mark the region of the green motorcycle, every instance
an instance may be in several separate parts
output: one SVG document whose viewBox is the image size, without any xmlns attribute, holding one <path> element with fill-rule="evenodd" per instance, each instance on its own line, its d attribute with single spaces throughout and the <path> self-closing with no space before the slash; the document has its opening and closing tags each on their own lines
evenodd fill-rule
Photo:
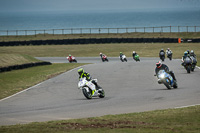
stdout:
<svg viewBox="0 0 200 133">
<path fill-rule="evenodd" d="M 140 55 L 136 54 L 133 59 L 137 62 L 138 61 L 140 61 L 139 56 Z"/>
</svg>

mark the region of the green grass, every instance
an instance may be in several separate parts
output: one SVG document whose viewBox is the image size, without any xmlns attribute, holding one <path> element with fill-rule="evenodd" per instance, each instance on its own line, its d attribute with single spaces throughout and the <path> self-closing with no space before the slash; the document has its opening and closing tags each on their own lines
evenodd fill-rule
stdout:
<svg viewBox="0 0 200 133">
<path fill-rule="evenodd" d="M 133 133 L 131 132 L 138 133 L 199 133 L 200 129 L 200 106 L 194 106 L 192 107 L 175 109 L 159 110 L 146 112 L 115 115 L 108 115 L 100 117 L 88 118 L 83 119 L 65 120 L 60 121 L 38 122 L 23 125 L 3 126 L 0 127 L 0 132 L 9 133 L 29 133 L 27 132 L 36 133 L 40 132 L 45 133 L 59 133 L 70 132 L 77 133 L 75 132 L 91 133 L 95 133 L 99 132 L 100 133 L 105 132 L 114 133 L 118 132 L 121 133 L 128 132 Z"/>
<path fill-rule="evenodd" d="M 43 81 L 53 77 L 54 76 L 55 76 L 62 73 L 79 66 L 84 65 L 75 63 L 70 64 L 64 63 L 66 64 L 56 64 L 41 66 L 34 67 L 26 69 L 10 71 L 11 72 L 6 72 L 0 73 L 0 99 L 1 99 L 16 93 Z"/>
<path fill-rule="evenodd" d="M 32 46 L 24 46 L 4 47 L 0 47 L 0 53 L 4 53 L 5 54 L 9 53 L 18 54 L 23 54 L 28 55 L 34 57 L 65 57 L 69 55 L 67 54 L 71 54 L 77 57 L 87 57 L 91 56 L 91 57 L 95 56 L 99 56 L 100 52 L 104 53 L 109 57 L 115 57 L 119 56 L 119 52 L 123 52 L 127 57 L 131 57 L 132 51 L 136 51 L 140 56 L 141 57 L 158 57 L 159 50 L 163 48 L 165 51 L 168 47 L 169 48 L 173 51 L 173 58 L 181 58 L 183 55 L 184 51 L 189 50 L 194 50 L 197 56 L 197 58 L 200 58 L 200 43 L 180 43 L 182 44 L 174 43 L 120 43 L 118 44 L 99 44 L 69 45 L 52 45 Z"/>
<path fill-rule="evenodd" d="M 0 67 L 4 67 L 8 66 L 17 65 L 28 63 L 42 62 L 39 60 L 35 59 L 35 58 L 28 55 L 12 54 L 0 54 Z"/>
</svg>

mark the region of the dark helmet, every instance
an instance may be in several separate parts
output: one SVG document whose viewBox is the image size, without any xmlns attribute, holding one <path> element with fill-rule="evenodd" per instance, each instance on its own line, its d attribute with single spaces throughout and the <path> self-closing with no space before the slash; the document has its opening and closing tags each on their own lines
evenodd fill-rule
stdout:
<svg viewBox="0 0 200 133">
<path fill-rule="evenodd" d="M 84 70 L 85 69 L 82 68 L 78 69 L 78 73 L 80 76 L 83 72 L 84 74 Z"/>
<path fill-rule="evenodd" d="M 186 50 L 184 53 L 184 56 L 187 56 L 188 54 L 188 52 Z"/>
<path fill-rule="evenodd" d="M 162 64 L 159 60 L 156 64 L 156 67 L 159 68 L 163 65 Z"/>
<path fill-rule="evenodd" d="M 187 50 L 187 53 L 190 54 L 190 52 L 191 51 Z"/>
</svg>

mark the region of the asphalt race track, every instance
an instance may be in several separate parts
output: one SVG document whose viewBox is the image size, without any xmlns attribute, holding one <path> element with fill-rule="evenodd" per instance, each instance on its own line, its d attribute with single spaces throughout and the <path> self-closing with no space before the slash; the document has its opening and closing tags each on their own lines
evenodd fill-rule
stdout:
<svg viewBox="0 0 200 133">
<path fill-rule="evenodd" d="M 117 58 L 109 58 L 110 62 L 101 62 L 99 57 L 85 57 L 77 58 L 78 62 L 83 63 L 95 63 L 83 66 L 84 69 L 91 74 L 93 78 L 97 78 L 99 85 L 103 87 L 105 91 L 105 98 L 102 99 L 98 98 L 87 100 L 83 95 L 81 91 L 77 89 L 78 77 L 77 68 L 41 83 L 18 94 L 0 101 L 0 125 L 20 124 L 39 121 L 43 121 L 58 120 L 80 118 L 93 117 L 106 115 L 146 111 L 186 106 L 200 104 L 200 69 L 196 68 L 194 72 L 187 74 L 186 70 L 180 65 L 181 63 L 179 59 L 169 61 L 167 58 L 164 63 L 168 65 L 171 71 L 173 70 L 178 81 L 178 89 L 169 90 L 162 84 L 157 84 L 157 79 L 154 75 L 155 64 L 158 60 L 158 58 L 141 58 L 141 62 L 136 62 L 129 58 L 128 57 L 128 62 L 122 62 Z M 67 62 L 65 57 L 46 57 L 41 59 L 55 63 Z"/>
</svg>

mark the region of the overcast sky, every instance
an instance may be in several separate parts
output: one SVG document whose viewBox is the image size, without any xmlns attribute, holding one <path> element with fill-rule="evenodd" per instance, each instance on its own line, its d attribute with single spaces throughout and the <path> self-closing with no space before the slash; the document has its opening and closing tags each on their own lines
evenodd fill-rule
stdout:
<svg viewBox="0 0 200 133">
<path fill-rule="evenodd" d="M 158 9 L 156 8 L 164 9 L 168 8 L 181 9 L 189 8 L 194 9 L 200 9 L 200 0 L 0 0 L 0 12 L 13 11 L 77 11 L 82 10 L 86 11 L 89 10 L 121 10 L 121 9 L 125 10 L 146 9 Z"/>
</svg>

